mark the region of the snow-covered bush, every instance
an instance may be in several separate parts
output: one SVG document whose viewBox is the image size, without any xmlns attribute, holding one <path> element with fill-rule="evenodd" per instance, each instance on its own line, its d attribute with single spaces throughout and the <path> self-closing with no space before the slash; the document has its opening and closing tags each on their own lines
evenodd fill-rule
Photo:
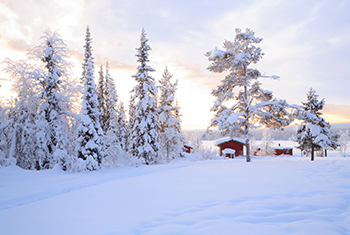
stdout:
<svg viewBox="0 0 350 235">
<path fill-rule="evenodd" d="M 342 133 L 339 139 L 339 145 L 340 143 L 339 151 L 341 155 L 342 156 L 346 157 L 346 153 L 349 143 L 349 130 L 346 130 L 346 131 Z"/>
<path fill-rule="evenodd" d="M 102 166 L 106 168 L 110 168 L 126 166 L 137 166 L 145 164 L 144 159 L 135 157 L 131 154 L 123 150 L 120 146 L 116 145 L 111 147 L 106 150 L 106 156 L 104 159 Z"/>
</svg>

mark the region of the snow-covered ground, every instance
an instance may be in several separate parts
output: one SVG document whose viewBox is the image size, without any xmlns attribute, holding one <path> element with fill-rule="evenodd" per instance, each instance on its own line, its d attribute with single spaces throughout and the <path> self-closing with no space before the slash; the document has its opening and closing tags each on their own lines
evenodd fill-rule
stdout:
<svg viewBox="0 0 350 235">
<path fill-rule="evenodd" d="M 307 158 L 295 157 L 253 157 L 252 163 L 246 163 L 244 157 L 230 160 L 180 161 L 164 165 L 126 167 L 74 174 L 70 174 L 57 169 L 42 171 L 26 171 L 14 166 L 0 169 L 0 234 L 101 234 L 105 235 L 136 234 L 276 234 L 327 234 L 350 234 L 350 158 L 338 157 L 316 158 L 314 162 Z"/>
</svg>

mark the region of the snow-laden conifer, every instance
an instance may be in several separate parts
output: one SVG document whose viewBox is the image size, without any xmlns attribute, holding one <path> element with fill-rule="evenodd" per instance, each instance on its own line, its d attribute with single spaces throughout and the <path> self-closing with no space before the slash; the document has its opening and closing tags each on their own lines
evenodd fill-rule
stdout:
<svg viewBox="0 0 350 235">
<path fill-rule="evenodd" d="M 217 126 L 222 133 L 232 136 L 244 136 L 246 145 L 246 160 L 250 162 L 249 131 L 251 128 L 255 128 L 259 125 L 263 125 L 267 127 L 279 127 L 288 125 L 291 121 L 291 117 L 286 109 L 287 105 L 285 101 L 273 99 L 272 92 L 265 90 L 260 87 L 261 83 L 257 79 L 263 77 L 259 70 L 250 67 L 251 64 L 255 64 L 262 58 L 263 54 L 261 48 L 256 46 L 262 41 L 262 38 L 256 37 L 254 32 L 248 28 L 244 33 L 240 29 L 236 29 L 236 36 L 233 42 L 225 40 L 224 45 L 224 50 L 220 50 L 216 48 L 206 53 L 206 55 L 211 63 L 208 70 L 218 73 L 227 72 L 227 74 L 220 85 L 212 93 L 216 98 L 211 111 L 215 112 L 215 116 L 211 122 L 211 126 Z M 276 80 L 276 76 L 270 76 Z"/>
<path fill-rule="evenodd" d="M 99 120 L 98 102 L 94 78 L 94 64 L 92 54 L 92 48 L 91 44 L 92 40 L 90 32 L 89 27 L 87 27 L 86 34 L 86 42 L 84 46 L 85 50 L 83 66 L 82 80 L 84 84 L 84 91 L 82 99 L 81 123 L 78 129 L 77 147 L 77 151 L 78 157 L 84 160 L 86 165 L 86 170 L 95 170 L 99 169 L 101 164 L 103 160 L 103 132 L 100 125 Z"/>
<path fill-rule="evenodd" d="M 158 86 L 161 92 L 159 102 L 159 117 L 160 131 L 159 135 L 160 149 L 160 153 L 164 160 L 168 162 L 172 160 L 181 156 L 183 151 L 184 138 L 181 131 L 179 109 L 175 103 L 175 94 L 177 87 L 177 80 L 175 83 L 171 83 L 172 74 L 170 74 L 166 66 L 163 74 Z"/>
<path fill-rule="evenodd" d="M 138 72 L 133 76 L 138 84 L 131 91 L 133 94 L 131 102 L 134 107 L 134 111 L 133 123 L 131 123 L 131 130 L 130 141 L 132 141 L 131 148 L 130 150 L 133 156 L 143 159 L 146 164 L 153 164 L 157 163 L 158 159 L 159 144 L 158 139 L 159 126 L 157 110 L 157 103 L 156 99 L 158 90 L 155 85 L 154 79 L 148 73 L 156 70 L 146 64 L 148 61 L 148 51 L 151 50 L 150 46 L 147 44 L 148 40 L 144 29 L 142 29 L 140 40 L 141 44 L 136 53 L 137 61 L 141 63 L 137 68 Z"/>
<path fill-rule="evenodd" d="M 106 89 L 107 89 L 104 75 L 103 70 L 103 66 L 101 65 L 100 67 L 98 84 L 97 89 L 97 93 L 99 104 L 99 119 L 101 127 L 105 134 L 107 125 L 106 123 L 107 121 L 106 98 Z"/>
<path fill-rule="evenodd" d="M 105 84 L 106 90 L 106 114 L 105 138 L 106 158 L 110 164 L 110 166 L 112 162 L 117 162 L 117 158 L 123 155 L 119 140 L 120 135 L 119 131 L 118 114 L 117 105 L 118 97 L 113 77 L 110 75 L 109 70 L 108 62 L 106 62 Z"/>
<path fill-rule="evenodd" d="M 69 117 L 72 106 L 71 99 L 74 95 L 69 91 L 73 91 L 75 86 L 68 86 L 69 80 L 69 72 L 71 65 L 69 61 L 68 48 L 64 41 L 58 33 L 46 30 L 40 44 L 32 49 L 27 55 L 27 59 L 14 62 L 8 59 L 3 62 L 5 65 L 5 70 L 13 81 L 13 91 L 18 94 L 12 114 L 13 128 L 11 145 L 9 155 L 17 158 L 17 164 L 24 169 L 35 169 L 39 170 L 52 168 L 58 161 L 54 154 L 60 142 L 59 148 L 65 149 L 68 147 L 67 140 L 67 132 L 69 129 Z"/>
<path fill-rule="evenodd" d="M 9 77 L 12 82 L 12 92 L 16 93 L 17 97 L 10 104 L 8 101 L 3 110 L 3 124 L 0 131 L 1 135 L 0 143 L 2 143 L 0 148 L 10 159 L 15 158 L 18 166 L 24 169 L 35 169 L 36 161 L 35 148 L 36 150 L 35 131 L 35 118 L 41 103 L 40 92 L 41 94 L 41 86 L 38 80 L 30 74 L 34 69 L 29 60 L 25 60 L 13 61 L 9 59 L 6 59 L 2 62 L 3 70 Z"/>
<path fill-rule="evenodd" d="M 109 73 L 109 69 L 108 62 L 106 62 L 106 71 L 105 76 L 106 86 L 106 114 L 107 112 L 106 119 L 106 132 L 112 132 L 116 139 L 117 134 L 118 122 L 117 104 L 118 100 L 117 89 L 116 91 L 115 83 L 113 78 Z"/>
<path fill-rule="evenodd" d="M 293 140 L 299 144 L 298 148 L 304 153 L 311 152 L 311 160 L 314 161 L 314 152 L 318 150 L 325 149 L 336 149 L 340 144 L 336 142 L 340 135 L 332 133 L 330 129 L 331 127 L 329 123 L 325 121 L 322 116 L 321 110 L 324 108 L 325 102 L 324 98 L 320 101 L 318 100 L 318 96 L 313 88 L 310 88 L 307 94 L 307 102 L 302 102 L 301 111 L 298 116 L 299 119 L 303 120 L 303 123 L 298 127 L 296 135 Z"/>
<path fill-rule="evenodd" d="M 63 128 L 67 123 L 65 117 L 66 113 L 65 113 L 67 106 L 65 108 L 63 104 L 67 102 L 61 92 L 62 88 L 62 77 L 68 76 L 67 71 L 72 65 L 65 59 L 69 58 L 68 52 L 68 48 L 64 41 L 58 33 L 47 30 L 42 38 L 42 43 L 32 52 L 34 56 L 40 58 L 43 62 L 46 70 L 37 70 L 37 74 L 34 75 L 39 77 L 38 78 L 42 86 L 41 98 L 44 100 L 40 107 L 38 116 L 41 121 L 46 122 L 45 133 L 45 140 L 48 152 L 45 160 L 37 167 L 45 169 L 52 168 L 59 160 L 54 158 L 54 153 L 57 149 L 57 144 L 61 142 L 60 148 L 65 149 L 67 144 L 67 138 L 64 132 Z M 61 132 L 61 136 L 57 134 Z"/>
<path fill-rule="evenodd" d="M 10 151 L 12 132 L 13 134 L 13 130 L 12 126 L 13 122 L 14 121 L 9 118 L 9 113 L 11 108 L 6 106 L 4 103 L 0 102 L 0 166 L 4 166 L 5 167 L 16 164 L 16 159 L 13 157 L 10 158 L 9 153 Z"/>
<path fill-rule="evenodd" d="M 118 109 L 119 116 L 118 117 L 118 141 L 123 151 L 127 151 L 128 145 L 128 126 L 126 121 L 126 117 L 125 110 L 123 102 L 120 102 Z"/>
</svg>

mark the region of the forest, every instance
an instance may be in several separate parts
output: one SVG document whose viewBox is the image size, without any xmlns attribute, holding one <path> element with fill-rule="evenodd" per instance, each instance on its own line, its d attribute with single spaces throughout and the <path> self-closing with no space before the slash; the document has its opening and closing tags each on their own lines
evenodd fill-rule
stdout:
<svg viewBox="0 0 350 235">
<path fill-rule="evenodd" d="M 246 161 L 250 162 L 250 148 L 252 136 L 257 135 L 256 129 L 267 128 L 276 130 L 275 135 L 297 120 L 300 124 L 292 137 L 302 151 L 311 154 L 313 161 L 314 151 L 322 149 L 338 149 L 340 133 L 333 132 L 329 123 L 323 119 L 321 111 L 325 104 L 325 99 L 319 100 L 315 90 L 311 87 L 307 95 L 307 101 L 300 106 L 288 104 L 286 100 L 274 98 L 271 91 L 262 89 L 259 77 L 279 78 L 274 75 L 270 76 L 262 75 L 258 69 L 252 68 L 264 55 L 261 48 L 256 45 L 262 41 L 250 28 L 244 31 L 237 29 L 234 41 L 224 41 L 222 50 L 215 48 L 205 54 L 210 63 L 208 70 L 215 73 L 226 73 L 225 77 L 212 93 L 216 99 L 211 110 L 215 115 L 208 127 L 214 128 L 216 135 L 209 131 L 195 139 L 186 138 L 181 126 L 181 112 L 176 99 L 177 81 L 171 81 L 173 75 L 166 68 L 157 86 L 155 80 L 151 75 L 155 70 L 151 67 L 148 52 L 151 48 L 148 43 L 146 31 L 142 29 L 140 39 L 140 45 L 137 49 L 136 59 L 139 64 L 133 77 L 138 84 L 130 91 L 131 97 L 126 111 L 124 103 L 118 100 L 117 87 L 109 71 L 109 64 L 101 65 L 96 78 L 90 28 L 87 27 L 84 47 L 85 51 L 82 66 L 82 76 L 79 80 L 71 77 L 70 69 L 72 65 L 69 59 L 69 50 L 64 40 L 57 31 L 46 30 L 41 38 L 41 43 L 31 49 L 23 60 L 15 61 L 7 59 L 0 64 L 13 83 L 13 89 L 18 96 L 12 100 L 1 100 L 0 113 L 0 165 L 5 166 L 15 165 L 28 170 L 44 170 L 59 165 L 62 170 L 71 172 L 92 171 L 124 165 L 154 164 L 165 163 L 185 156 L 183 145 L 188 142 L 194 143 L 200 139 L 208 139 L 218 136 L 237 136 L 245 139 L 246 151 Z"/>
</svg>

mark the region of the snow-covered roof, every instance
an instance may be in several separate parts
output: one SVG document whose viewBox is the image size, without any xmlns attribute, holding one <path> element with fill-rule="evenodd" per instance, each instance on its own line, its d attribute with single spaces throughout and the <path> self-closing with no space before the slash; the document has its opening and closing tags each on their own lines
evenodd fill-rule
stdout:
<svg viewBox="0 0 350 235">
<path fill-rule="evenodd" d="M 226 138 L 222 138 L 215 141 L 215 145 L 218 146 L 223 144 L 232 140 L 233 141 L 238 142 L 245 145 L 245 143 L 244 139 L 242 139 L 234 137 L 233 138 L 229 137 L 224 137 Z"/>
<path fill-rule="evenodd" d="M 222 153 L 225 154 L 235 154 L 236 151 L 233 149 L 227 148 L 223 150 Z"/>
<path fill-rule="evenodd" d="M 185 147 L 190 147 L 188 148 L 194 149 L 196 147 L 190 144 L 184 144 Z"/>
</svg>

